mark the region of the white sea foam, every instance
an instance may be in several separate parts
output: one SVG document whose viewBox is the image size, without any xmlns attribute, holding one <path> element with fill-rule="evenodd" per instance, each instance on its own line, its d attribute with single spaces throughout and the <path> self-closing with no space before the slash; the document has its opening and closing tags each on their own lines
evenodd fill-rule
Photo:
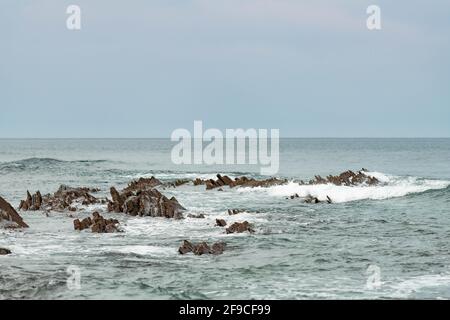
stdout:
<svg viewBox="0 0 450 320">
<path fill-rule="evenodd" d="M 427 288 L 431 288 L 446 287 L 450 286 L 450 274 L 432 274 L 430 275 L 423 275 L 411 278 L 398 283 L 395 283 L 389 286 L 395 291 L 392 294 L 393 297 L 400 298 L 406 298 L 415 293 Z"/>
<path fill-rule="evenodd" d="M 405 177 L 389 175 L 377 172 L 369 172 L 368 175 L 376 177 L 383 184 L 376 186 L 369 186 L 365 185 L 355 186 L 337 186 L 332 184 L 310 185 L 301 185 L 295 182 L 290 182 L 284 185 L 275 186 L 267 188 L 241 188 L 238 192 L 267 192 L 270 196 L 281 197 L 286 197 L 297 194 L 301 197 L 313 196 L 322 201 L 326 201 L 328 196 L 336 203 L 340 203 L 368 199 L 379 200 L 398 197 L 402 197 L 414 193 L 420 193 L 429 190 L 443 189 L 450 185 L 450 181 L 422 179 L 415 177 Z"/>
<path fill-rule="evenodd" d="M 144 245 L 127 245 L 129 246 L 115 247 L 109 249 L 114 252 L 127 253 L 132 253 L 141 255 L 158 256 L 166 256 L 171 255 L 175 252 L 177 252 L 175 250 L 171 250 L 171 248 L 154 246 Z"/>
</svg>

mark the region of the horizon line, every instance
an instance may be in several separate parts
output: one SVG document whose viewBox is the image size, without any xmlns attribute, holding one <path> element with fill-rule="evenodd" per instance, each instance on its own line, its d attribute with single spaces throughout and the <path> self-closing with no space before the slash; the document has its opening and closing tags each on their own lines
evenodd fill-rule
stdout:
<svg viewBox="0 0 450 320">
<path fill-rule="evenodd" d="M 170 140 L 170 137 L 0 137 L 0 140 L 136 140 L 163 139 Z M 278 137 L 281 139 L 450 139 L 450 136 L 424 136 L 420 137 L 410 136 L 394 136 L 390 137 L 376 136 L 356 136 L 328 137 L 312 136 L 310 137 Z"/>
</svg>

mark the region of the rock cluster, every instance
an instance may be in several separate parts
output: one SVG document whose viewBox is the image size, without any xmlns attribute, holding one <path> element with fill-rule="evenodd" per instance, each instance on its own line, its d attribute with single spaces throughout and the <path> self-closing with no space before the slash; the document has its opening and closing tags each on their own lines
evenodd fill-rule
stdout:
<svg viewBox="0 0 450 320">
<path fill-rule="evenodd" d="M 251 227 L 250 223 L 247 221 L 243 221 L 245 222 L 236 222 L 226 229 L 226 233 L 228 234 L 233 233 L 242 233 L 247 231 L 251 233 L 254 233 L 254 231 Z"/>
<path fill-rule="evenodd" d="M 93 233 L 113 233 L 119 231 L 117 225 L 119 224 L 118 220 L 114 219 L 106 219 L 97 212 L 92 213 L 92 219 L 88 217 L 82 220 L 77 219 L 73 221 L 74 225 L 74 229 L 81 231 L 90 228 Z"/>
<path fill-rule="evenodd" d="M 0 248 L 0 255 L 6 255 L 11 254 L 11 251 L 8 249 L 4 248 Z"/>
<path fill-rule="evenodd" d="M 7 226 L 7 227 L 14 228 L 28 228 L 28 225 L 24 222 L 22 218 L 17 212 L 6 200 L 1 197 L 0 198 L 0 222 L 6 222 Z"/>
<path fill-rule="evenodd" d="M 309 181 L 309 184 L 313 185 L 314 184 L 326 184 L 330 183 L 339 186 L 351 186 L 365 184 L 370 186 L 379 184 L 381 182 L 377 178 L 370 176 L 366 174 L 367 170 L 364 169 L 356 173 L 350 170 L 344 172 L 339 175 L 335 176 L 330 175 L 325 178 L 320 177 L 322 176 L 317 176 L 312 180 Z"/>
<path fill-rule="evenodd" d="M 162 182 L 153 176 L 149 178 L 141 178 L 137 180 L 130 182 L 126 188 L 124 190 L 125 192 L 132 191 L 136 192 L 137 191 L 147 190 L 152 189 L 157 186 L 162 185 Z"/>
<path fill-rule="evenodd" d="M 171 187 L 177 187 L 187 184 L 191 182 L 191 180 L 187 179 L 178 179 L 174 181 L 169 183 L 168 185 Z"/>
<path fill-rule="evenodd" d="M 186 240 L 184 240 L 178 251 L 179 251 L 180 254 L 185 254 L 191 252 L 195 254 L 196 255 L 211 254 L 215 255 L 222 254 L 225 249 L 226 245 L 225 243 L 221 242 L 215 243 L 210 246 L 205 242 L 203 242 L 195 244 L 190 242 Z"/>
<path fill-rule="evenodd" d="M 112 186 L 110 190 L 112 201 L 108 201 L 108 212 L 122 212 L 134 216 L 143 216 L 162 217 L 179 219 L 182 218 L 182 213 L 185 209 L 177 200 L 175 197 L 169 199 L 156 189 L 149 186 L 149 184 L 139 184 L 143 189 L 138 189 L 136 184 L 131 184 L 120 193 Z"/>
<path fill-rule="evenodd" d="M 62 184 L 54 194 L 49 194 L 42 196 L 39 190 L 32 196 L 28 190 L 26 199 L 21 201 L 19 209 L 25 211 L 34 211 L 38 210 L 53 211 L 63 211 L 67 210 L 72 211 L 76 211 L 76 208 L 71 205 L 78 203 L 85 205 L 96 204 L 101 202 L 100 200 L 90 194 L 90 192 L 95 192 L 99 191 L 98 189 L 82 188 L 73 188 Z"/>
<path fill-rule="evenodd" d="M 244 187 L 268 187 L 287 183 L 287 180 L 282 180 L 275 178 L 271 178 L 264 180 L 257 180 L 252 178 L 242 177 L 235 178 L 235 180 L 233 180 L 229 177 L 225 175 L 223 176 L 217 173 L 217 180 L 212 179 L 208 179 L 204 180 L 198 178 L 193 181 L 194 185 L 206 185 L 206 189 L 209 190 L 225 186 L 229 186 L 231 188 L 239 186 Z"/>
</svg>

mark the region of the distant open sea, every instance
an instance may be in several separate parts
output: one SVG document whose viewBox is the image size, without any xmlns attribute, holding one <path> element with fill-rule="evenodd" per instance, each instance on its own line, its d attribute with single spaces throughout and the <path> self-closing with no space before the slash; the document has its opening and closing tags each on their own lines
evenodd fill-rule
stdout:
<svg viewBox="0 0 450 320">
<path fill-rule="evenodd" d="M 94 234 L 87 231 L 79 232 L 73 230 L 73 219 L 65 213 L 20 212 L 30 228 L 22 231 L 0 230 L 0 247 L 9 248 L 14 254 L 0 257 L 0 298 L 56 299 L 331 299 L 450 298 L 450 139 L 292 139 L 280 140 L 280 170 L 277 176 L 290 180 L 308 180 L 318 175 L 338 174 L 349 169 L 356 171 L 364 167 L 383 183 L 379 186 L 359 186 L 351 187 L 326 185 L 300 186 L 294 182 L 269 188 L 225 188 L 223 192 L 205 190 L 205 186 L 187 185 L 159 190 L 168 196 L 174 195 L 189 213 L 204 213 L 205 219 L 187 218 L 180 220 L 105 213 L 105 206 L 92 206 L 74 214 L 84 218 L 96 210 L 103 210 L 102 214 L 119 220 L 125 232 L 112 234 Z M 109 196 L 109 187 L 124 188 L 131 179 L 154 176 L 163 181 L 213 177 L 218 173 L 260 178 L 259 167 L 244 165 L 234 166 L 174 165 L 169 155 L 174 144 L 167 139 L 80 139 L 36 140 L 0 139 L 0 195 L 17 207 L 27 192 L 54 193 L 61 184 L 101 188 L 100 196 Z M 177 250 L 183 239 L 212 242 L 223 241 L 228 244 L 224 254 L 216 256 L 179 255 Z M 214 227 L 216 218 L 224 218 L 229 222 L 246 220 L 254 225 L 256 233 L 225 235 L 223 228 Z M 81 272 L 81 289 L 71 291 L 66 284 L 68 266 L 77 266 Z M 333 199 L 334 203 L 309 204 L 286 198 L 295 193 Z M 228 217 L 227 209 L 238 208 L 246 212 Z M 369 285 L 374 276 L 380 280 L 375 287 Z"/>
</svg>

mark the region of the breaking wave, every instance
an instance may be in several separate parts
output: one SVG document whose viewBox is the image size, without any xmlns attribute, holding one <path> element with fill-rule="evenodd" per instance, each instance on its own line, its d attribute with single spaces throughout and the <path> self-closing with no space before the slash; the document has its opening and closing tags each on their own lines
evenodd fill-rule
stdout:
<svg viewBox="0 0 450 320">
<path fill-rule="evenodd" d="M 420 193 L 430 190 L 435 190 L 444 189 L 450 186 L 450 181 L 444 180 L 433 180 L 416 177 L 400 176 L 390 175 L 378 172 L 368 172 L 367 175 L 376 177 L 382 184 L 375 186 L 359 185 L 361 186 L 338 186 L 331 184 L 309 185 L 301 185 L 296 182 L 292 181 L 287 184 L 275 186 L 267 188 L 241 188 L 238 192 L 267 192 L 270 196 L 281 197 L 288 197 L 297 193 L 300 197 L 305 197 L 309 196 L 316 197 L 322 201 L 326 201 L 328 195 L 334 203 L 342 203 L 367 199 L 380 200 L 405 196 L 409 194 Z"/>
</svg>

